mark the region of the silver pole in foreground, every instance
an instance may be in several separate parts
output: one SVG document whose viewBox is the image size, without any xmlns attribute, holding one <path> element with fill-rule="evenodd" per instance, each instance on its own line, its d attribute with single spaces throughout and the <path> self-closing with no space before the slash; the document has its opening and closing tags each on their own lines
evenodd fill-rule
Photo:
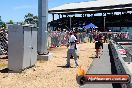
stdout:
<svg viewBox="0 0 132 88">
<path fill-rule="evenodd" d="M 48 0 L 38 0 L 38 12 L 39 22 L 38 37 L 38 42 L 37 46 L 38 44 L 37 49 L 39 55 L 44 55 L 48 54 L 48 49 L 47 51 L 48 46 L 47 42 L 48 44 L 48 35 L 47 28 L 48 14 Z"/>
</svg>

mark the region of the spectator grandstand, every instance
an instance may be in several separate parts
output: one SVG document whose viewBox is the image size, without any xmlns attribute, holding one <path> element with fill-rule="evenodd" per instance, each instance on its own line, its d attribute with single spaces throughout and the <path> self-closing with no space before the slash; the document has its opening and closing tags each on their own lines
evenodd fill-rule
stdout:
<svg viewBox="0 0 132 88">
<path fill-rule="evenodd" d="M 98 30 L 103 31 L 105 30 L 101 30 L 104 26 L 104 16 L 96 16 L 86 17 L 88 16 L 82 17 L 78 17 L 72 16 L 74 17 L 65 17 L 52 21 L 49 23 L 51 27 L 55 27 L 56 29 L 53 30 L 59 29 L 57 28 L 65 29 L 69 29 L 70 27 L 70 18 L 71 20 L 71 28 L 80 27 L 82 27 L 87 24 L 92 23 L 93 23 L 101 29 Z M 122 14 L 118 14 L 120 15 L 112 14 L 106 14 L 105 19 L 106 20 L 105 23 L 106 28 L 109 27 L 132 27 L 132 13 L 126 13 Z"/>
</svg>

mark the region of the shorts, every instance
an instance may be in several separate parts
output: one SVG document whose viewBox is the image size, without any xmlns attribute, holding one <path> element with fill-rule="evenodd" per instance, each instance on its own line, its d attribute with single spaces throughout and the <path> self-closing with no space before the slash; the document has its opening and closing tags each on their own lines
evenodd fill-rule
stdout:
<svg viewBox="0 0 132 88">
<path fill-rule="evenodd" d="M 102 44 L 100 43 L 102 42 L 96 42 L 95 45 L 95 49 L 100 49 Z"/>
</svg>

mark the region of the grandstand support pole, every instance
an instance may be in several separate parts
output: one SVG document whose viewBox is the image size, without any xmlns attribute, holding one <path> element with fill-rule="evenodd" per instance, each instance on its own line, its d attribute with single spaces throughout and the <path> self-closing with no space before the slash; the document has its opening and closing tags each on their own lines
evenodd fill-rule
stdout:
<svg viewBox="0 0 132 88">
<path fill-rule="evenodd" d="M 121 11 L 120 21 L 120 25 L 119 23 L 120 27 L 120 32 L 122 30 L 121 25 L 122 27 L 122 20 L 121 22 L 122 17 L 121 19 L 122 13 Z"/>
<path fill-rule="evenodd" d="M 66 17 L 68 17 L 68 14 L 66 14 Z"/>
<path fill-rule="evenodd" d="M 37 50 L 39 55 L 44 55 L 48 54 L 48 52 L 47 48 L 48 48 L 47 44 L 48 40 L 47 27 L 48 13 L 48 0 L 38 0 L 38 14 L 39 22 L 38 35 L 38 39 Z"/>
<path fill-rule="evenodd" d="M 85 13 L 84 16 L 85 18 Z"/>
<path fill-rule="evenodd" d="M 113 14 L 114 16 L 114 11 Z"/>
<path fill-rule="evenodd" d="M 53 20 L 54 22 L 54 14 L 52 14 Z"/>
<path fill-rule="evenodd" d="M 83 13 L 82 16 L 83 18 Z"/>
<path fill-rule="evenodd" d="M 52 21 L 56 20 L 54 18 L 54 14 L 52 14 Z M 54 29 L 54 24 L 53 26 L 53 31 Z"/>
<path fill-rule="evenodd" d="M 102 13 L 102 16 L 106 15 L 104 14 L 106 13 Z"/>
<path fill-rule="evenodd" d="M 94 14 L 93 12 L 93 16 L 94 18 Z"/>
<path fill-rule="evenodd" d="M 70 31 L 71 29 L 71 16 L 70 18 Z"/>
<path fill-rule="evenodd" d="M 59 20 L 60 18 L 60 14 L 58 14 L 59 16 Z"/>
<path fill-rule="evenodd" d="M 121 12 L 121 16 L 123 14 L 122 10 Z"/>
<path fill-rule="evenodd" d="M 62 17 L 63 19 L 63 15 L 62 13 Z"/>
<path fill-rule="evenodd" d="M 106 25 L 106 17 L 104 15 L 104 31 L 106 31 L 105 27 Z"/>
</svg>

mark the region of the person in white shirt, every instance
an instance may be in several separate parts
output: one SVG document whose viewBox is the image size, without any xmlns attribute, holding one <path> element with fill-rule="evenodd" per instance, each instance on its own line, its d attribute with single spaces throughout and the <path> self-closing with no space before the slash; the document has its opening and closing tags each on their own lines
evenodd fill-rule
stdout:
<svg viewBox="0 0 132 88">
<path fill-rule="evenodd" d="M 76 37 L 75 37 L 73 32 L 70 32 L 70 36 L 68 44 L 67 58 L 67 62 L 66 67 L 70 67 L 70 60 L 71 54 L 73 56 L 75 61 L 76 67 L 80 66 L 78 64 L 78 60 L 77 51 L 76 53 L 77 48 L 76 44 L 77 40 Z"/>
</svg>

